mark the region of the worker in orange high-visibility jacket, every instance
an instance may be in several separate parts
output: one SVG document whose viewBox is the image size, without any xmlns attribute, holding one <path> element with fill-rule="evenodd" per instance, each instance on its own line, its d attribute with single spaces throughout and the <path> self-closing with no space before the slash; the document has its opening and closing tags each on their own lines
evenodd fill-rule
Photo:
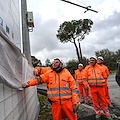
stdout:
<svg viewBox="0 0 120 120">
<path fill-rule="evenodd" d="M 31 86 L 33 86 L 44 83 L 47 83 L 47 96 L 52 102 L 52 109 L 53 119 L 56 120 L 62 120 L 63 114 L 62 116 L 63 111 L 64 113 L 69 120 L 75 120 L 77 119 L 76 113 L 75 115 L 74 110 L 76 111 L 78 109 L 79 103 L 78 91 L 76 85 L 76 83 L 74 79 L 68 70 L 64 68 L 60 67 L 60 65 L 61 61 L 59 59 L 55 59 L 53 63 L 52 68 L 53 69 L 49 70 L 43 74 L 38 77 L 35 78 L 23 84 L 22 87 L 25 88 Z"/>
<path fill-rule="evenodd" d="M 88 89 L 87 91 L 83 83 L 83 75 L 84 69 L 83 68 L 83 64 L 80 63 L 78 66 L 78 68 L 79 69 L 75 70 L 75 78 L 78 84 L 79 91 L 82 101 L 81 103 L 84 103 L 85 101 L 84 94 L 84 90 L 86 95 L 86 96 L 88 103 L 89 103 L 91 99 L 90 100 L 89 91 Z"/>
<path fill-rule="evenodd" d="M 37 76 L 43 74 L 48 71 L 53 69 L 51 68 L 53 67 L 35 67 L 33 73 L 36 77 Z M 62 111 L 62 115 L 63 119 L 68 119 L 64 112 L 65 111 Z M 60 62 L 60 67 L 63 68 L 64 68 L 65 64 L 64 66 L 63 62 L 64 61 Z M 76 119 L 74 120 L 77 120 L 77 113 L 75 111 L 75 117 Z M 48 101 L 50 102 L 51 105 L 52 103 L 52 102 L 48 97 Z"/>
<path fill-rule="evenodd" d="M 109 112 L 108 107 L 106 100 L 105 93 L 105 79 L 104 81 L 105 74 L 101 69 L 99 65 L 95 63 L 97 62 L 97 61 L 95 57 L 91 57 L 90 59 L 90 63 L 87 67 L 86 65 L 83 76 L 83 80 L 84 80 L 83 82 L 86 87 L 86 89 L 88 89 L 88 85 L 89 83 L 91 97 L 93 102 L 94 108 L 94 110 L 96 114 L 96 118 L 97 120 L 101 119 L 101 110 L 99 104 L 98 99 L 100 100 L 101 106 L 103 110 L 103 112 L 106 118 L 107 116 L 107 119 L 112 120 L 112 119 Z"/>
<path fill-rule="evenodd" d="M 109 75 L 110 75 L 109 70 L 107 66 L 103 65 L 103 57 L 99 56 L 97 59 L 97 64 L 100 65 L 101 68 L 106 75 L 104 79 L 105 79 L 105 94 L 108 105 L 110 108 L 114 108 L 113 107 L 110 97 L 108 86 L 107 79 Z"/>
</svg>

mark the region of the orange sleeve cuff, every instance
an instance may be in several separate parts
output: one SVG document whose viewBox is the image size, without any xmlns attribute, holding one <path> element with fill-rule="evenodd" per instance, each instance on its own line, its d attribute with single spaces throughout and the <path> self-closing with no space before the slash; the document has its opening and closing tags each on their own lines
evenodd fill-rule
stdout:
<svg viewBox="0 0 120 120">
<path fill-rule="evenodd" d="M 34 79 L 31 80 L 27 82 L 30 86 L 33 86 L 38 85 L 38 80 L 34 78 Z"/>
</svg>

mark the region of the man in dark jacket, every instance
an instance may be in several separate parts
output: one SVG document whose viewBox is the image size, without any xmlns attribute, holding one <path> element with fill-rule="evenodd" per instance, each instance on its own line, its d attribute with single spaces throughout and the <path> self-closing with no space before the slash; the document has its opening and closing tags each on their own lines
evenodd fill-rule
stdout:
<svg viewBox="0 0 120 120">
<path fill-rule="evenodd" d="M 116 81 L 120 87 L 120 60 L 118 60 L 117 63 L 118 71 L 117 69 L 115 80 L 116 78 Z"/>
</svg>

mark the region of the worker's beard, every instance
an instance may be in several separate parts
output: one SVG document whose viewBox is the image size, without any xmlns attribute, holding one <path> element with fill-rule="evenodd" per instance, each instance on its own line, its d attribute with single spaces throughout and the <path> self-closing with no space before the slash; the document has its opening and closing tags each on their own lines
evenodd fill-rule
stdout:
<svg viewBox="0 0 120 120">
<path fill-rule="evenodd" d="M 102 65 L 104 63 L 98 63 L 96 64 Z"/>
<path fill-rule="evenodd" d="M 60 67 L 60 63 L 59 66 L 57 68 L 53 68 L 53 71 L 57 72 L 55 73 L 60 73 L 63 69 L 64 68 Z"/>
</svg>

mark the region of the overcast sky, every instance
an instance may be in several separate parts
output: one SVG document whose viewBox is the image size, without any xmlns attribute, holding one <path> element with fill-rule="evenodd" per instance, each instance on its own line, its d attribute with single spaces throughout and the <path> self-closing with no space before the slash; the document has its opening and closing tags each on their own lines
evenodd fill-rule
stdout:
<svg viewBox="0 0 120 120">
<path fill-rule="evenodd" d="M 98 13 L 93 12 L 89 11 L 85 13 L 84 14 L 85 9 L 78 7 L 62 1 L 60 0 L 27 0 L 27 10 L 33 12 L 34 20 L 34 24 L 35 26 L 33 32 L 30 33 L 30 38 L 31 54 L 36 57 L 36 58 L 41 60 L 43 64 L 47 58 L 51 60 L 51 61 L 55 58 L 59 58 L 65 62 L 66 62 L 71 59 L 77 59 L 76 51 L 75 48 L 74 44 L 69 42 L 64 44 L 60 42 L 60 40 L 56 38 L 57 31 L 59 28 L 60 24 L 61 24 L 65 21 L 77 20 L 82 19 L 91 19 L 94 23 L 91 30 L 90 34 L 86 36 L 84 40 L 81 42 L 81 46 L 83 55 L 84 56 L 88 58 L 91 56 L 95 56 L 95 51 L 105 49 L 107 48 L 111 51 L 117 51 L 120 47 L 120 0 L 68 0 L 70 1 L 83 6 L 91 6 L 91 9 L 98 11 Z"/>
</svg>

